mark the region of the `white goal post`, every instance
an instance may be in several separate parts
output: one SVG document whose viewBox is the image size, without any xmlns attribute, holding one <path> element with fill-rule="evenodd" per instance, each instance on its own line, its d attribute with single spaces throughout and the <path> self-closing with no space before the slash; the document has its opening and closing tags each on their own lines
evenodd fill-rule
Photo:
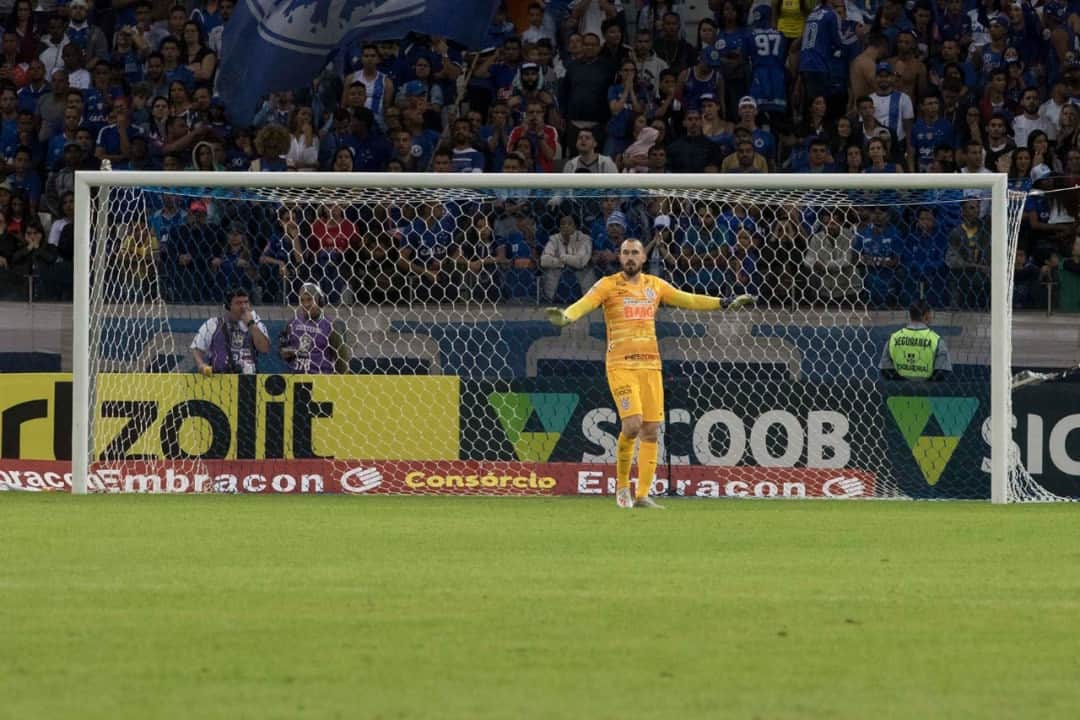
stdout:
<svg viewBox="0 0 1080 720">
<path fill-rule="evenodd" d="M 109 232 L 106 208 L 113 188 L 214 188 L 282 192 L 293 198 L 306 189 L 340 188 L 387 193 L 407 189 L 413 194 L 461 189 L 528 191 L 540 189 L 556 194 L 582 190 L 604 191 L 707 190 L 742 192 L 750 196 L 759 191 L 860 191 L 971 190 L 989 191 L 991 236 L 993 245 L 990 291 L 990 417 L 991 501 L 997 503 L 1007 502 L 1011 444 L 1010 409 L 1011 343 L 1010 337 L 1011 295 L 1009 281 L 1012 257 L 996 250 L 1007 247 L 1009 194 L 1006 174 L 768 174 L 664 175 L 642 174 L 599 175 L 591 174 L 451 174 L 343 173 L 77 172 L 75 183 L 75 244 L 74 267 L 72 485 L 74 493 L 87 493 L 91 458 L 92 388 L 91 327 L 94 307 L 91 303 L 91 250 L 94 241 Z"/>
</svg>

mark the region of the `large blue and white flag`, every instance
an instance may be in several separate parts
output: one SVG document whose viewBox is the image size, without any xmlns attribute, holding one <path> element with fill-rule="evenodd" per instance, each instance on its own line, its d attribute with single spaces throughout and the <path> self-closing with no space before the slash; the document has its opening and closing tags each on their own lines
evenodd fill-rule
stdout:
<svg viewBox="0 0 1080 720">
<path fill-rule="evenodd" d="M 325 65 L 328 55 L 343 44 L 357 41 L 403 38 L 410 32 L 444 36 L 472 48 L 480 47 L 486 35 L 498 0 L 241 0 L 225 28 L 218 88 L 234 121 L 248 123 L 260 99 L 269 92 L 305 87 Z"/>
</svg>

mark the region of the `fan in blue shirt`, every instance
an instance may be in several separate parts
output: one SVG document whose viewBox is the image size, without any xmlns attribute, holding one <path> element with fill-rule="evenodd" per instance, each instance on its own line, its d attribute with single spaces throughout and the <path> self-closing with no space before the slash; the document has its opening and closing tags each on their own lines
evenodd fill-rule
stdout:
<svg viewBox="0 0 1080 720">
<path fill-rule="evenodd" d="M 929 172 L 934 160 L 933 156 L 935 148 L 941 145 L 955 145 L 955 132 L 951 123 L 940 117 L 941 103 L 937 95 L 930 94 L 923 97 L 920 107 L 920 114 L 913 124 L 909 145 L 908 155 L 909 171 Z"/>
<path fill-rule="evenodd" d="M 888 208 L 876 207 L 871 212 L 873 221 L 857 228 L 851 250 L 857 254 L 859 264 L 864 270 L 864 287 L 868 294 L 870 304 L 875 307 L 883 307 L 893 302 L 895 294 L 896 268 L 899 264 L 900 258 L 901 242 L 897 231 L 890 221 Z"/>
<path fill-rule="evenodd" d="M 128 169 L 128 154 L 124 152 L 121 142 L 121 132 L 128 142 L 140 133 L 138 129 L 130 124 L 127 114 L 127 109 L 119 103 L 114 109 L 116 116 L 117 122 L 105 126 L 98 133 L 96 145 L 96 154 L 99 159 L 110 159 L 114 170 Z"/>
<path fill-rule="evenodd" d="M 803 106 L 808 107 L 815 97 L 829 97 L 830 69 L 835 53 L 843 53 L 843 43 L 840 33 L 838 16 L 828 5 L 822 4 L 807 16 L 802 37 L 802 45 L 799 55 L 799 69 L 803 84 Z"/>
<path fill-rule="evenodd" d="M 949 245 L 948 232 L 938 223 L 933 207 L 920 207 L 917 212 L 916 226 L 903 245 L 901 261 L 906 271 L 901 300 L 906 305 L 922 297 L 934 307 L 946 307 L 949 301 L 949 271 L 945 261 Z"/>
<path fill-rule="evenodd" d="M 787 38 L 772 26 L 772 9 L 766 5 L 756 5 L 751 12 L 751 21 L 754 27 L 751 36 L 751 70 L 752 74 L 750 96 L 754 98 L 759 109 L 764 112 L 785 112 L 787 108 L 786 79 Z"/>
<path fill-rule="evenodd" d="M 484 155 L 472 145 L 473 135 L 471 123 L 466 118 L 460 118 L 453 123 L 452 138 L 453 143 L 452 152 L 452 164 L 453 172 L 483 172 L 485 164 Z"/>
</svg>

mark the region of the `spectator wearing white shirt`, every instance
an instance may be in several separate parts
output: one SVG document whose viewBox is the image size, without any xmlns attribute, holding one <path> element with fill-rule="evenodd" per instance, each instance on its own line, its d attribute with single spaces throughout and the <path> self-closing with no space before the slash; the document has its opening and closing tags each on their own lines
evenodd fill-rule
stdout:
<svg viewBox="0 0 1080 720">
<path fill-rule="evenodd" d="M 894 132 L 898 141 L 903 142 L 910 134 L 914 119 L 914 111 L 910 97 L 905 93 L 894 89 L 895 75 L 894 69 L 889 63 L 881 62 L 876 66 L 876 75 L 877 89 L 871 96 L 874 106 L 877 121 Z"/>
<path fill-rule="evenodd" d="M 527 9 L 529 26 L 521 35 L 522 44 L 534 45 L 541 39 L 545 38 L 554 44 L 556 42 L 554 21 L 546 15 L 544 5 L 538 2 L 532 2 Z"/>
<path fill-rule="evenodd" d="M 207 35 L 207 47 L 217 55 L 220 64 L 222 59 L 223 37 L 224 30 L 235 8 L 235 0 L 221 0 L 220 5 L 220 11 L 223 23 L 211 29 Z"/>
<path fill-rule="evenodd" d="M 973 139 L 968 141 L 965 156 L 965 165 L 958 171 L 963 174 L 977 174 L 990 173 L 984 162 L 985 154 L 983 146 L 980 141 Z M 973 199 L 983 198 L 980 203 L 980 217 L 984 218 L 989 216 L 991 208 L 989 193 L 979 190 L 964 190 L 964 196 Z"/>
<path fill-rule="evenodd" d="M 50 227 L 49 235 L 47 243 L 54 247 L 59 247 L 61 242 L 61 237 L 65 228 L 73 222 L 74 214 L 74 192 L 64 192 L 61 196 L 61 204 L 62 216 L 55 220 Z M 6 187 L 10 193 L 11 185 L 10 180 L 6 180 L 0 188 Z"/>
<path fill-rule="evenodd" d="M 1023 93 L 1021 99 L 1022 114 L 1016 116 L 1012 122 L 1014 141 L 1019 148 L 1027 145 L 1029 136 L 1032 131 L 1041 130 L 1049 135 L 1052 129 L 1056 130 L 1050 121 L 1039 112 L 1039 94 L 1037 88 L 1028 88 Z"/>
<path fill-rule="evenodd" d="M 638 76 L 647 83 L 654 92 L 658 91 L 660 84 L 660 74 L 669 67 L 667 62 L 657 56 L 654 51 L 652 32 L 641 28 L 636 33 L 634 45 L 634 57 L 638 72 Z"/>
<path fill-rule="evenodd" d="M 579 154 L 568 161 L 562 170 L 567 173 L 585 172 L 592 173 L 617 173 L 618 169 L 614 161 L 609 157 L 596 152 L 597 143 L 591 129 L 584 128 L 579 131 L 576 142 L 576 148 Z"/>
<path fill-rule="evenodd" d="M 85 56 L 82 49 L 73 43 L 64 46 L 62 53 L 64 67 L 68 74 L 68 82 L 70 87 L 81 91 L 89 89 L 91 85 L 91 75 L 84 65 Z"/>
<path fill-rule="evenodd" d="M 42 50 L 38 56 L 45 66 L 47 76 L 51 77 L 53 72 L 64 69 L 62 52 L 64 47 L 70 43 L 70 39 L 67 34 L 67 27 L 63 18 L 58 15 L 51 15 L 48 22 L 48 32 L 40 38 Z"/>
<path fill-rule="evenodd" d="M 617 17 L 623 13 L 622 3 L 618 0 L 573 0 L 569 6 L 571 13 L 569 21 L 573 30 L 583 35 L 591 33 L 603 38 L 602 23 L 608 19 Z"/>
<path fill-rule="evenodd" d="M 1053 143 L 1057 138 L 1057 130 L 1059 123 L 1061 109 L 1065 107 L 1069 102 L 1066 85 L 1062 82 L 1058 82 L 1053 85 L 1050 98 L 1039 107 L 1039 116 L 1049 121 L 1051 130 L 1047 131 L 1048 139 Z"/>
<path fill-rule="evenodd" d="M 312 110 L 308 107 L 299 107 L 291 120 L 290 137 L 290 146 L 285 158 L 290 168 L 302 171 L 318 170 L 319 138 L 314 128 Z"/>
<path fill-rule="evenodd" d="M 549 239 L 542 252 L 540 263 L 543 273 L 543 286 L 545 299 L 549 301 L 554 299 L 564 270 L 569 270 L 575 274 L 583 295 L 595 281 L 595 274 L 589 266 L 593 247 L 591 237 L 578 230 L 572 215 L 563 215 L 560 220 L 559 232 Z"/>
<path fill-rule="evenodd" d="M 819 212 L 820 229 L 809 239 L 803 261 L 819 301 L 826 302 L 858 297 L 862 289 L 861 275 L 854 262 L 851 245 L 855 235 L 853 227 L 843 225 L 843 215 L 841 211 L 827 208 Z"/>
</svg>

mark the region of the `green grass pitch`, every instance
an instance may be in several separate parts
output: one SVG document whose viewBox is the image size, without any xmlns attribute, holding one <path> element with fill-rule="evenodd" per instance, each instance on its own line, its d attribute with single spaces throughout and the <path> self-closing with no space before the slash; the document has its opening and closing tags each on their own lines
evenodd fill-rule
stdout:
<svg viewBox="0 0 1080 720">
<path fill-rule="evenodd" d="M 1080 510 L 1070 506 L 1008 507 L 948 502 L 673 501 L 666 511 L 619 511 L 612 500 L 403 497 L 88 497 L 0 494 L 0 664 L 0 718 L 812 718 L 1076 718 L 1080 713 Z"/>
</svg>

